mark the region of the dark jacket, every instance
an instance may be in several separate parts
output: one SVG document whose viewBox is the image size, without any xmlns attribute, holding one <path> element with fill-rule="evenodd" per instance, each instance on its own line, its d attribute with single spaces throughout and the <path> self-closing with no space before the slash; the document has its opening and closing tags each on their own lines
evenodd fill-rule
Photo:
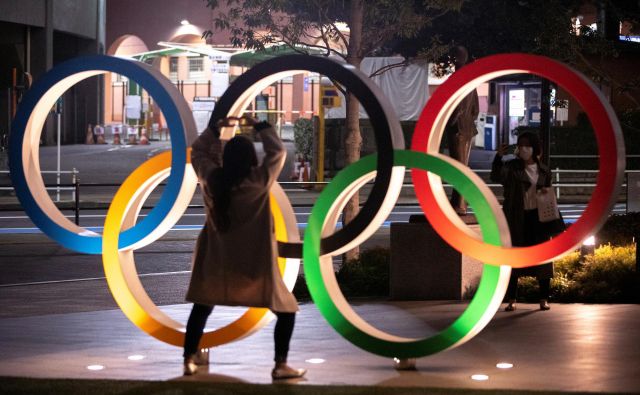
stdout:
<svg viewBox="0 0 640 395">
<path fill-rule="evenodd" d="M 550 239 L 553 235 L 551 227 L 541 223 L 540 229 L 525 229 L 524 222 L 524 196 L 531 184 L 525 170 L 525 162 L 519 158 L 503 162 L 501 156 L 496 155 L 492 165 L 491 180 L 503 185 L 503 210 L 510 229 L 511 240 L 513 246 L 529 246 L 533 240 L 537 244 Z M 534 267 L 514 270 L 514 274 L 535 276 L 541 278 L 554 276 L 552 262 Z M 536 187 L 537 191 L 545 187 L 551 187 L 551 172 L 545 165 L 538 163 L 538 170 L 539 174 Z"/>
</svg>

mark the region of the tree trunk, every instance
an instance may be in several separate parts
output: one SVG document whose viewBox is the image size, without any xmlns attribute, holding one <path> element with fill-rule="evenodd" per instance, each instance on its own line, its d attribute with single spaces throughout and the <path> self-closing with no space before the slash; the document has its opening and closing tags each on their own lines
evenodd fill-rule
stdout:
<svg viewBox="0 0 640 395">
<path fill-rule="evenodd" d="M 355 162 L 359 160 L 362 142 L 362 139 L 359 126 L 359 110 L 360 104 L 354 95 L 348 93 L 346 97 L 346 124 L 347 132 L 345 138 L 345 166 Z M 351 1 L 350 18 L 350 33 L 347 60 L 348 63 L 359 69 L 362 59 L 362 37 L 364 6 L 363 0 Z M 343 226 L 350 222 L 357 214 L 359 210 L 359 193 L 356 193 L 350 200 L 345 207 L 343 213 Z M 358 257 L 360 248 L 356 247 L 345 254 L 345 262 Z"/>
</svg>

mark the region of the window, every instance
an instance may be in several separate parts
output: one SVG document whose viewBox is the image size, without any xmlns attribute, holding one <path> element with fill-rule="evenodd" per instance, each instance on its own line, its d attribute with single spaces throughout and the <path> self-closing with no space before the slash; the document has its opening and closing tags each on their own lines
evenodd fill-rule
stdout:
<svg viewBox="0 0 640 395">
<path fill-rule="evenodd" d="M 189 80 L 203 80 L 205 76 L 204 73 L 204 59 L 201 57 L 193 57 L 189 59 Z"/>
<path fill-rule="evenodd" d="M 178 58 L 176 57 L 170 57 L 169 60 L 169 78 L 173 81 L 177 81 L 178 77 Z"/>
</svg>

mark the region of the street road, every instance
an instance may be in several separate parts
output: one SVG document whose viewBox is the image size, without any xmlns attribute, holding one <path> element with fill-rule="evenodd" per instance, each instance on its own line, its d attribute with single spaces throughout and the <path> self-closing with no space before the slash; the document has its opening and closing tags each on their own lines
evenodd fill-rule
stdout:
<svg viewBox="0 0 640 395">
<path fill-rule="evenodd" d="M 117 308 L 107 286 L 100 255 L 89 255 L 67 250 L 40 232 L 22 212 L 0 212 L 0 297 L 3 307 L 0 311 L 0 317 L 12 317 L 101 310 Z M 158 306 L 183 303 L 190 276 L 191 259 L 199 230 L 204 221 L 204 212 L 200 209 L 190 209 L 175 227 L 160 239 L 134 253 L 136 269 L 147 293 Z M 397 206 L 382 228 L 361 246 L 362 250 L 376 246 L 389 247 L 389 222 L 394 221 L 407 222 L 410 215 L 422 213 L 418 206 Z M 104 220 L 105 210 L 83 210 L 80 224 L 100 231 Z M 584 205 L 561 206 L 565 218 L 569 221 L 576 218 L 584 210 Z M 302 234 L 309 216 L 310 207 L 295 207 L 296 215 Z M 341 265 L 341 257 L 334 257 L 334 267 L 336 271 Z M 615 212 L 624 212 L 624 205 L 616 205 Z M 67 214 L 72 218 L 73 212 Z"/>
<path fill-rule="evenodd" d="M 23 211 L 9 211 L 0 213 L 0 234 L 13 234 L 40 233 Z M 199 230 L 204 222 L 204 213 L 202 208 L 189 208 L 173 230 Z M 424 214 L 418 205 L 404 205 L 395 207 L 383 226 L 388 227 L 391 222 L 408 222 L 410 216 Z M 80 225 L 100 232 L 106 215 L 106 210 L 81 210 Z M 566 222 L 573 222 L 579 218 L 586 206 L 585 204 L 561 204 L 560 209 Z M 303 207 L 294 207 L 298 224 L 301 229 L 305 229 L 312 207 Z M 626 212 L 626 204 L 618 204 L 613 208 L 613 213 L 622 214 Z M 64 214 L 73 221 L 74 215 L 73 211 L 68 211 Z M 148 210 L 144 210 L 141 216 L 145 216 Z"/>
</svg>

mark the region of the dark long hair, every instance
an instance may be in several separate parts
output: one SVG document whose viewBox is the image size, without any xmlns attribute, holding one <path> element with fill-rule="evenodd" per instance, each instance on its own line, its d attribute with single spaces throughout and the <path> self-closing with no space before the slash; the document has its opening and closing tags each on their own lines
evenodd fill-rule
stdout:
<svg viewBox="0 0 640 395">
<path fill-rule="evenodd" d="M 207 193 L 213 200 L 213 205 L 214 213 L 213 220 L 219 232 L 226 232 L 230 226 L 230 220 L 228 212 L 231 201 L 231 192 L 232 188 L 240 184 L 250 173 L 252 167 L 257 166 L 257 155 L 252 141 L 245 137 L 241 136 L 236 136 L 227 142 L 224 148 L 223 155 L 223 166 L 212 172 L 207 181 L 208 187 Z"/>
</svg>

